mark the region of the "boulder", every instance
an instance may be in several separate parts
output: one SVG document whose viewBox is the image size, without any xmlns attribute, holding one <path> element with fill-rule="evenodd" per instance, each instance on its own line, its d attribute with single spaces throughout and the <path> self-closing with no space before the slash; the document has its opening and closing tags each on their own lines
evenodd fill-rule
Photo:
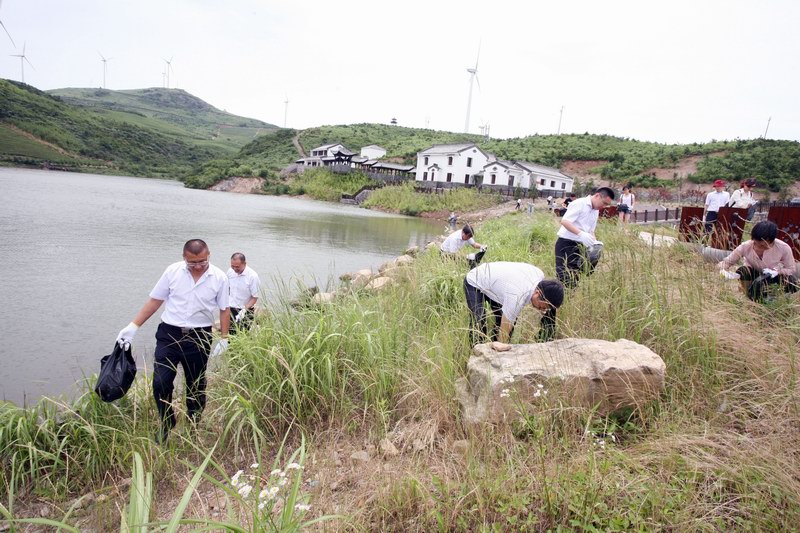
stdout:
<svg viewBox="0 0 800 533">
<path fill-rule="evenodd" d="M 370 461 L 370 454 L 366 451 L 358 451 L 351 454 L 350 458 L 353 463 L 366 463 Z"/>
<path fill-rule="evenodd" d="M 379 444 L 379 448 L 381 452 L 384 457 L 396 456 L 399 455 L 399 451 L 394 445 L 388 438 L 383 438 Z"/>
<path fill-rule="evenodd" d="M 395 282 L 392 278 L 384 276 L 376 278 L 372 280 L 366 285 L 366 289 L 375 291 L 382 290 L 386 288 L 391 287 Z"/>
<path fill-rule="evenodd" d="M 419 246 L 415 245 L 410 247 L 403 253 L 406 255 L 414 257 L 418 254 L 420 249 Z"/>
<path fill-rule="evenodd" d="M 414 257 L 408 254 L 406 254 L 398 257 L 394 260 L 394 264 L 397 266 L 406 266 L 412 264 L 414 261 Z"/>
<path fill-rule="evenodd" d="M 365 287 L 372 279 L 374 275 L 371 269 L 363 269 L 358 271 L 351 273 L 347 275 L 349 278 L 351 287 L 355 289 L 360 289 Z M 344 278 L 343 275 L 340 279 Z"/>
<path fill-rule="evenodd" d="M 426 250 L 437 249 L 439 248 L 439 244 L 435 242 L 432 241 L 428 243 L 427 244 L 425 247 Z"/>
<path fill-rule="evenodd" d="M 314 294 L 313 299 L 314 303 L 318 305 L 326 304 L 334 302 L 335 297 L 335 293 L 321 292 Z"/>
<path fill-rule="evenodd" d="M 664 387 L 665 364 L 659 356 L 643 345 L 624 339 L 613 342 L 601 340 L 569 338 L 539 344 L 515 345 L 508 352 L 496 352 L 487 344 L 476 345 L 468 362 L 466 378 L 461 378 L 456 385 L 465 420 L 469 424 L 518 420 L 520 411 L 555 398 L 567 405 L 598 409 L 599 414 L 606 414 L 622 408 L 639 406 L 658 396 Z"/>
</svg>

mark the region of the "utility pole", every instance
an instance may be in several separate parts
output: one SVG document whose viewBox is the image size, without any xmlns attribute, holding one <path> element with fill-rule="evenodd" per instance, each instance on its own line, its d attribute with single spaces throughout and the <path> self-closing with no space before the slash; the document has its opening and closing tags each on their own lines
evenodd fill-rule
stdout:
<svg viewBox="0 0 800 533">
<path fill-rule="evenodd" d="M 767 124 L 763 138 L 766 139 L 768 130 L 771 120 L 771 115 L 768 119 Z"/>
<path fill-rule="evenodd" d="M 563 113 L 563 112 L 565 108 L 562 104 L 562 106 L 560 110 L 559 122 L 558 124 L 557 135 L 560 135 L 560 130 L 562 121 Z"/>
<path fill-rule="evenodd" d="M 287 95 L 285 102 L 284 101 L 285 107 L 284 122 L 283 127 L 286 128 L 287 126 L 288 106 L 289 102 L 288 97 Z"/>
</svg>

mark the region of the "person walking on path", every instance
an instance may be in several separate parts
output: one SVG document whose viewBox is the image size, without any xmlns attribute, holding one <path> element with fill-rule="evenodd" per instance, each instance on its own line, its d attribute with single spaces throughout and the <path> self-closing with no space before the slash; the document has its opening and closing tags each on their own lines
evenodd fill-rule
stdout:
<svg viewBox="0 0 800 533">
<path fill-rule="evenodd" d="M 515 210 L 520 210 L 521 208 L 522 202 L 520 198 L 519 197 L 516 201 Z"/>
<path fill-rule="evenodd" d="M 254 311 L 260 292 L 260 279 L 257 273 L 247 265 L 245 255 L 239 251 L 231 255 L 230 266 L 227 273 L 230 290 L 230 313 L 234 327 L 238 329 L 249 329 L 254 317 Z"/>
<path fill-rule="evenodd" d="M 630 215 L 633 210 L 635 203 L 635 195 L 631 192 L 631 186 L 627 185 L 623 187 L 618 207 L 619 217 L 620 222 L 626 223 L 630 221 Z"/>
<path fill-rule="evenodd" d="M 551 340 L 555 333 L 556 309 L 562 305 L 564 297 L 564 289 L 562 283 L 556 280 L 545 279 L 542 270 L 528 263 L 510 262 L 494 262 L 481 265 L 471 270 L 464 279 L 464 286 L 466 302 L 472 316 L 471 325 L 471 339 L 473 345 L 488 337 L 493 341 L 493 348 L 503 352 L 511 347 L 507 344 L 511 338 L 516 320 L 525 306 L 529 304 L 544 314 L 540 331 L 540 340 Z M 489 304 L 495 322 L 489 335 L 485 303 Z"/>
<path fill-rule="evenodd" d="M 704 207 L 705 233 L 710 234 L 715 226 L 718 216 L 718 209 L 729 204 L 730 198 L 730 194 L 724 190 L 726 184 L 723 180 L 719 179 L 714 181 L 713 185 L 714 191 L 708 193 L 705 200 Z"/>
<path fill-rule="evenodd" d="M 555 246 L 555 262 L 557 277 L 567 288 L 573 288 L 577 285 L 581 272 L 585 269 L 591 274 L 600 255 L 588 252 L 594 252 L 602 243 L 596 239 L 595 232 L 599 214 L 599 210 L 610 205 L 615 197 L 614 191 L 607 187 L 601 187 L 591 195 L 572 201 L 561 219 L 561 226 L 558 231 Z"/>
<path fill-rule="evenodd" d="M 219 355 L 227 349 L 230 319 L 228 278 L 223 271 L 209 263 L 210 251 L 206 243 L 198 238 L 186 242 L 183 248 L 183 260 L 168 266 L 150 293 L 150 297 L 129 325 L 122 329 L 117 336 L 117 342 L 122 346 L 130 344 L 139 328 L 166 302 L 166 306 L 156 333 L 156 346 L 154 355 L 153 392 L 161 423 L 156 436 L 156 442 L 164 443 L 176 422 L 172 401 L 172 396 L 178 364 L 183 367 L 186 389 L 186 402 L 187 410 L 191 423 L 197 424 L 206 402 L 206 370 L 212 339 L 212 328 L 215 312 L 219 310 L 220 324 L 220 339 L 212 355 Z"/>
<path fill-rule="evenodd" d="M 798 291 L 798 283 L 796 277 L 796 267 L 791 247 L 783 241 L 776 239 L 778 229 L 776 224 L 770 221 L 761 221 L 754 225 L 751 231 L 751 239 L 743 243 L 717 265 L 724 277 L 735 278 L 736 276 L 727 271 L 742 260 L 744 264 L 735 271 L 742 283 L 742 288 L 750 299 L 757 302 L 763 302 L 768 285 L 775 284 L 781 285 L 786 293 L 792 293 Z"/>
</svg>

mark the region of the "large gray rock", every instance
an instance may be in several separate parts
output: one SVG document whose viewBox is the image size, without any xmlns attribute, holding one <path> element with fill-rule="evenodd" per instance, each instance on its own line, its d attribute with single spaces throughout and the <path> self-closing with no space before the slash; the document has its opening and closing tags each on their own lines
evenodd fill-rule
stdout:
<svg viewBox="0 0 800 533">
<path fill-rule="evenodd" d="M 456 385 L 465 420 L 468 424 L 518 420 L 521 411 L 541 403 L 557 399 L 569 405 L 591 408 L 597 407 L 599 413 L 606 414 L 621 408 L 639 406 L 657 396 L 664 388 L 665 364 L 659 356 L 643 345 L 625 339 L 614 342 L 600 340 L 568 338 L 540 344 L 515 345 L 508 352 L 496 352 L 487 344 L 476 345 L 467 365 L 467 376 L 459 380 Z"/>
<path fill-rule="evenodd" d="M 366 290 L 375 291 L 379 291 L 392 286 L 396 283 L 392 278 L 388 277 L 376 277 L 369 282 L 366 286 Z"/>
</svg>

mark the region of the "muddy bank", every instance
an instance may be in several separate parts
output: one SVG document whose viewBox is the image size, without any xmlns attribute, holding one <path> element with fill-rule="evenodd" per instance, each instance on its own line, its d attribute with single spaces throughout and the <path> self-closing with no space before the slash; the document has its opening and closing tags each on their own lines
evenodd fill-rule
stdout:
<svg viewBox="0 0 800 533">
<path fill-rule="evenodd" d="M 256 177 L 232 177 L 221 181 L 209 188 L 209 190 L 226 192 L 243 193 L 255 193 L 261 191 L 265 182 L 264 178 Z"/>
</svg>

